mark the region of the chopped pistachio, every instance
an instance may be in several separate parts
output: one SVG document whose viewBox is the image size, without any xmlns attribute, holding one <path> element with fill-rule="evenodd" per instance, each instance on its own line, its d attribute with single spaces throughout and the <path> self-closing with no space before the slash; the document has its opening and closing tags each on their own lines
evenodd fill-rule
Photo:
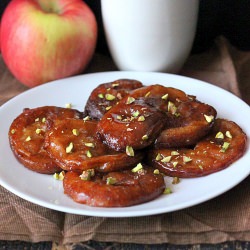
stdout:
<svg viewBox="0 0 250 250">
<path fill-rule="evenodd" d="M 88 150 L 86 153 L 87 157 L 90 158 L 92 157 L 92 153 Z"/>
<path fill-rule="evenodd" d="M 168 104 L 168 111 L 172 114 L 174 115 L 176 113 L 177 109 L 177 108 L 173 102 L 169 101 Z"/>
<path fill-rule="evenodd" d="M 147 97 L 152 93 L 150 91 L 146 93 L 145 96 L 146 97 Z"/>
<path fill-rule="evenodd" d="M 68 146 L 66 148 L 66 153 L 71 153 L 73 149 L 74 146 L 72 142 L 70 142 Z"/>
<path fill-rule="evenodd" d="M 204 113 L 205 120 L 209 123 L 210 123 L 214 120 L 214 116 L 212 115 L 205 115 Z"/>
<path fill-rule="evenodd" d="M 179 152 L 177 151 L 171 151 L 171 155 L 174 156 L 180 155 L 179 154 Z"/>
<path fill-rule="evenodd" d="M 225 135 L 229 138 L 232 138 L 232 133 L 231 135 L 230 131 L 226 131 Z"/>
<path fill-rule="evenodd" d="M 132 147 L 130 146 L 126 146 L 126 154 L 129 156 L 134 156 L 134 151 Z"/>
<path fill-rule="evenodd" d="M 59 173 L 54 173 L 53 176 L 54 179 L 59 180 Z"/>
<path fill-rule="evenodd" d="M 161 97 L 161 99 L 166 100 L 167 100 L 168 96 L 168 93 L 164 95 Z"/>
<path fill-rule="evenodd" d="M 180 183 L 180 181 L 179 177 L 173 177 L 172 184 L 176 184 Z"/>
<path fill-rule="evenodd" d="M 119 83 L 114 83 L 113 82 L 112 87 L 118 87 L 119 85 Z"/>
<path fill-rule="evenodd" d="M 12 129 L 11 132 L 11 134 L 15 134 L 16 130 L 14 129 Z"/>
<path fill-rule="evenodd" d="M 163 193 L 164 194 L 171 194 L 172 192 L 171 188 L 167 187 L 167 189 L 166 187 Z"/>
<path fill-rule="evenodd" d="M 59 176 L 59 180 L 63 180 L 65 176 L 65 171 L 62 171 L 60 172 L 58 178 Z"/>
<path fill-rule="evenodd" d="M 138 110 L 132 113 L 133 117 L 138 117 L 140 113 Z"/>
<path fill-rule="evenodd" d="M 46 118 L 44 116 L 42 119 L 42 123 L 45 123 L 46 122 Z"/>
<path fill-rule="evenodd" d="M 155 174 L 160 174 L 160 171 L 157 169 L 156 169 L 152 172 Z"/>
<path fill-rule="evenodd" d="M 107 111 L 111 109 L 112 107 L 113 106 L 108 106 L 104 109 Z"/>
<path fill-rule="evenodd" d="M 131 170 L 133 173 L 138 172 L 138 171 L 143 169 L 143 167 L 141 163 L 139 163 Z"/>
<path fill-rule="evenodd" d="M 71 103 L 67 103 L 66 102 L 65 107 L 70 109 L 71 107 L 72 109 L 72 104 Z"/>
<path fill-rule="evenodd" d="M 179 164 L 177 163 L 179 162 L 176 161 L 172 162 L 174 168 Z"/>
<path fill-rule="evenodd" d="M 95 148 L 94 147 L 94 143 L 90 142 L 88 142 L 83 144 L 87 147 Z"/>
<path fill-rule="evenodd" d="M 215 136 L 215 138 L 222 139 L 224 139 L 224 134 L 223 133 L 219 131 Z"/>
<path fill-rule="evenodd" d="M 66 172 L 62 171 L 59 173 L 54 173 L 53 178 L 57 180 L 63 180 L 65 175 L 65 173 Z"/>
<path fill-rule="evenodd" d="M 228 149 L 230 145 L 230 143 L 226 142 L 224 142 L 220 151 L 220 152 L 224 152 L 222 153 L 226 152 L 227 148 Z"/>
<path fill-rule="evenodd" d="M 25 140 L 27 142 L 31 140 L 31 136 L 27 136 Z"/>
<path fill-rule="evenodd" d="M 158 153 L 155 159 L 157 160 L 155 161 L 158 161 L 162 159 L 162 157 L 160 153 Z"/>
<path fill-rule="evenodd" d="M 39 134 L 43 131 L 41 130 L 43 129 L 37 128 L 35 132 L 37 133 L 35 134 Z"/>
<path fill-rule="evenodd" d="M 203 166 L 201 165 L 197 166 L 202 170 L 203 170 Z"/>
<path fill-rule="evenodd" d="M 116 97 L 114 95 L 110 94 L 105 94 L 105 99 L 109 101 L 111 101 L 115 99 Z"/>
<path fill-rule="evenodd" d="M 79 134 L 79 130 L 77 129 L 72 129 L 72 131 L 73 135 L 78 136 Z"/>
<path fill-rule="evenodd" d="M 148 140 L 148 134 L 147 136 L 146 134 L 142 136 L 142 140 Z"/>
<path fill-rule="evenodd" d="M 161 158 L 161 162 L 166 163 L 170 162 L 171 158 L 171 156 L 168 156 L 164 157 L 162 160 Z"/>
<path fill-rule="evenodd" d="M 88 169 L 84 171 L 83 171 L 81 175 L 79 176 L 81 180 L 90 180 L 92 176 L 93 177 L 95 174 L 95 170 L 93 169 Z"/>
<path fill-rule="evenodd" d="M 107 177 L 106 182 L 107 185 L 114 185 L 116 182 L 117 184 L 117 182 L 116 178 L 112 177 Z"/>
<path fill-rule="evenodd" d="M 188 163 L 189 162 L 193 160 L 191 158 L 187 156 L 183 156 L 183 159 L 184 163 Z"/>
<path fill-rule="evenodd" d="M 122 120 L 122 116 L 121 115 L 117 115 L 116 118 L 118 120 Z"/>
<path fill-rule="evenodd" d="M 130 104 L 134 102 L 136 100 L 134 98 L 129 96 L 127 99 L 126 104 Z"/>
<path fill-rule="evenodd" d="M 142 115 L 138 117 L 138 121 L 141 122 L 145 121 L 145 117 Z"/>
<path fill-rule="evenodd" d="M 101 93 L 99 93 L 98 96 L 101 100 L 102 99 L 104 98 L 104 95 Z"/>
<path fill-rule="evenodd" d="M 87 116 L 83 118 L 83 121 L 87 121 L 91 119 L 89 118 L 91 117 Z"/>
<path fill-rule="evenodd" d="M 81 180 L 82 180 L 86 181 L 91 179 L 90 173 L 87 171 L 83 171 L 81 175 L 79 176 Z"/>
</svg>

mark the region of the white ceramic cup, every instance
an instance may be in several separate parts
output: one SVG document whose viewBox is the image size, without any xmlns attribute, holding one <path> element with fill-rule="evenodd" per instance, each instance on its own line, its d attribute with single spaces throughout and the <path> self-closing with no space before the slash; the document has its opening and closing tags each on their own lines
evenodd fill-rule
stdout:
<svg viewBox="0 0 250 250">
<path fill-rule="evenodd" d="M 198 14 L 199 0 L 102 0 L 101 3 L 103 23 L 107 42 L 110 52 L 115 63 L 120 70 L 145 71 L 157 71 L 173 73 L 177 73 L 183 65 L 185 61 L 190 53 L 195 35 Z"/>
</svg>

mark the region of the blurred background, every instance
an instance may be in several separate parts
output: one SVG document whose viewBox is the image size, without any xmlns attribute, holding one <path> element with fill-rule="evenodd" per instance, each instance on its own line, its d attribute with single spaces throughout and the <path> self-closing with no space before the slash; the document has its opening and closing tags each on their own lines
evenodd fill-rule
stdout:
<svg viewBox="0 0 250 250">
<path fill-rule="evenodd" d="M 196 35 L 192 51 L 192 53 L 200 53 L 206 51 L 212 46 L 215 39 L 219 36 L 223 36 L 234 46 L 241 50 L 246 51 L 250 51 L 250 0 L 200 0 L 200 4 L 198 22 Z M 97 52 L 105 54 L 109 53 L 106 43 L 102 24 L 100 0 L 86 0 L 86 2 L 95 14 L 99 28 L 99 34 L 97 48 Z M 1 17 L 5 8 L 10 1 L 11 0 L 0 0 L 0 13 Z"/>
</svg>

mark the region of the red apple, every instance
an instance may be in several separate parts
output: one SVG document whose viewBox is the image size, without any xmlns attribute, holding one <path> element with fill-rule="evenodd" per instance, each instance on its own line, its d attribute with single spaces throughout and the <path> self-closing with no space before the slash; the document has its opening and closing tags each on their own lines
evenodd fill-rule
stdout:
<svg viewBox="0 0 250 250">
<path fill-rule="evenodd" d="M 14 76 L 21 82 L 29 87 L 33 87 L 49 81 L 59 79 L 77 74 L 83 71 L 91 59 L 95 49 L 97 38 L 97 23 L 94 14 L 86 4 L 80 0 L 12 0 L 8 5 L 4 12 L 1 22 L 1 46 L 3 58 L 7 66 Z"/>
</svg>

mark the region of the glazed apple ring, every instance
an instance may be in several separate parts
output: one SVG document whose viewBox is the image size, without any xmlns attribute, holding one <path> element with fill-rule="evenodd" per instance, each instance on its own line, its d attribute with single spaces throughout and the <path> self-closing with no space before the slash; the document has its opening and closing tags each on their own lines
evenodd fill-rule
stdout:
<svg viewBox="0 0 250 250">
<path fill-rule="evenodd" d="M 51 174 L 56 172 L 60 170 L 60 168 L 50 157 L 47 152 L 44 148 L 44 141 L 45 135 L 47 131 L 47 123 L 49 119 L 54 119 L 60 117 L 71 117 L 80 118 L 82 114 L 78 111 L 73 109 L 69 109 L 51 106 L 45 106 L 32 109 L 25 109 L 12 123 L 9 130 L 9 139 L 11 148 L 18 161 L 22 163 L 26 167 L 34 171 L 45 174 Z"/>
<path fill-rule="evenodd" d="M 57 119 L 52 121 L 51 122 L 49 132 L 46 136 L 45 141 L 45 147 L 47 151 L 57 164 L 59 166 L 64 170 L 81 171 L 91 168 L 93 168 L 97 171 L 102 172 L 106 172 L 119 170 L 130 167 L 130 166 L 135 164 L 141 160 L 144 154 L 141 152 L 133 152 L 133 154 L 120 153 L 112 150 L 99 139 L 96 134 L 96 129 L 98 122 L 94 120 L 87 120 L 87 121 L 76 119 Z"/>
<path fill-rule="evenodd" d="M 165 128 L 156 139 L 155 144 L 155 148 L 161 148 L 182 147 L 191 146 L 195 144 L 205 136 L 209 133 L 214 124 L 214 121 L 217 115 L 216 110 L 212 106 L 196 101 L 188 101 L 179 103 L 176 107 L 175 114 L 169 119 Z"/>
<path fill-rule="evenodd" d="M 179 148 L 152 150 L 148 152 L 147 163 L 158 169 L 163 173 L 169 176 L 183 177 L 183 178 L 204 176 L 221 170 L 227 167 L 243 155 L 245 153 L 247 136 L 236 123 L 223 119 L 216 119 L 214 126 L 209 134 L 203 139 L 196 144 L 194 148 Z"/>
<path fill-rule="evenodd" d="M 142 171 L 133 172 L 130 170 L 126 170 L 118 172 L 112 172 L 101 176 L 93 174 L 90 178 L 85 178 L 75 172 L 67 172 L 63 181 L 64 193 L 70 196 L 74 201 L 91 206 L 100 207 L 125 207 L 143 203 L 155 199 L 162 194 L 165 189 L 164 177 L 160 174 L 154 174 L 152 168 L 146 168 Z"/>
<path fill-rule="evenodd" d="M 128 79 L 120 79 L 115 81 L 107 83 L 100 84 L 98 87 L 93 90 L 88 99 L 85 108 L 86 113 L 92 118 L 97 120 L 101 119 L 104 114 L 113 106 L 118 102 L 125 96 L 130 92 L 135 89 L 139 88 L 143 86 L 141 82 L 136 80 Z"/>
<path fill-rule="evenodd" d="M 187 94 L 181 90 L 171 87 L 167 87 L 157 84 L 130 91 L 132 92 L 128 96 L 137 100 L 139 99 L 149 105 L 165 113 L 166 119 L 165 128 L 164 128 L 155 142 L 155 148 L 175 147 L 192 145 L 205 136 L 210 130 L 213 124 L 217 114 L 216 110 L 211 106 L 200 102 L 193 96 Z M 125 100 L 120 101 L 125 103 Z"/>
<path fill-rule="evenodd" d="M 103 141 L 111 148 L 117 151 L 124 151 L 129 148 L 136 150 L 144 148 L 153 143 L 165 125 L 165 114 L 155 108 L 144 103 L 144 101 L 139 100 L 129 99 L 129 96 L 126 103 L 121 102 L 115 106 L 103 116 L 101 120 L 99 121 L 97 131 Z"/>
</svg>

